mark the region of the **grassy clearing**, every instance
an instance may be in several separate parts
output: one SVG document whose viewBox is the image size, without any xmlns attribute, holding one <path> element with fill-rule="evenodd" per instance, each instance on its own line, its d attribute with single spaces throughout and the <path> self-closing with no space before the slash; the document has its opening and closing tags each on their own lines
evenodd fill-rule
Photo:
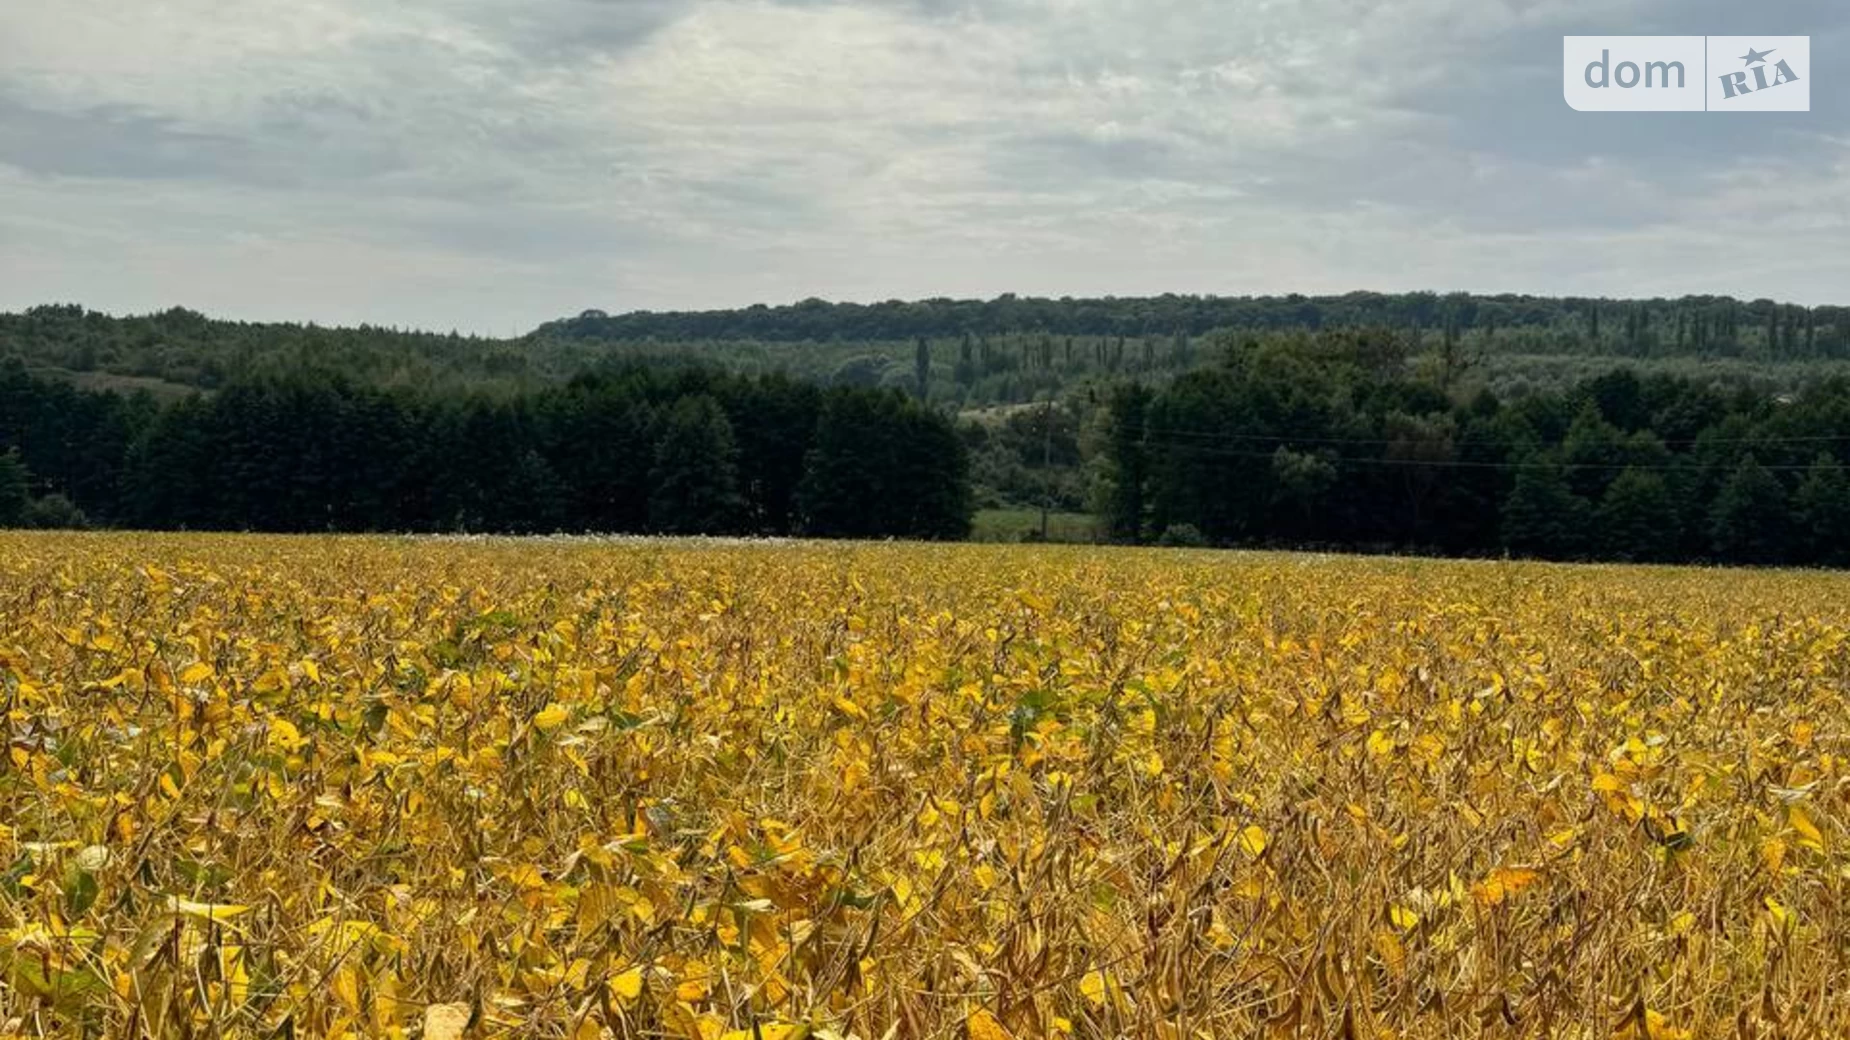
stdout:
<svg viewBox="0 0 1850 1040">
<path fill-rule="evenodd" d="M 1041 529 L 1042 515 L 1039 509 L 1019 508 L 979 510 L 975 516 L 971 539 L 976 542 L 993 543 L 1014 543 L 1038 538 Z M 1099 541 L 1099 519 L 1091 514 L 1055 511 L 1048 515 L 1047 541 L 1058 543 L 1091 544 Z"/>
</svg>

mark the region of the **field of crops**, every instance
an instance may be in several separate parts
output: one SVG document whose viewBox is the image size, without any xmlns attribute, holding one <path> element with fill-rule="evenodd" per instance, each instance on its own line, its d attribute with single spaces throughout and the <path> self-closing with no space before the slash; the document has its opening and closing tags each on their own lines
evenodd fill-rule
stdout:
<svg viewBox="0 0 1850 1040">
<path fill-rule="evenodd" d="M 8 756 L 0 766 L 0 1035 L 206 1037 L 1060 1037 L 1838 1037 L 1850 1035 L 1850 790 L 1850 580 L 1842 576 L 1011 547 L 837 546 L 0 535 L 0 686 Z"/>
</svg>

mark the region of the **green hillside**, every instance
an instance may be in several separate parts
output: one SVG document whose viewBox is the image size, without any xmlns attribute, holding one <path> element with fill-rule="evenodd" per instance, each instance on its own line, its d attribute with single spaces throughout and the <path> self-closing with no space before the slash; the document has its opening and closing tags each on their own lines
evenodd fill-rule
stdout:
<svg viewBox="0 0 1850 1040">
<path fill-rule="evenodd" d="M 1195 297 L 951 300 L 862 304 L 814 302 L 705 312 L 606 314 L 598 310 L 544 325 L 523 337 L 504 339 L 372 327 L 343 328 L 217 320 L 183 309 L 118 318 L 68 304 L 0 316 L 0 357 L 18 357 L 30 368 L 84 385 L 154 390 L 212 389 L 248 376 L 325 370 L 373 386 L 464 387 L 510 392 L 563 382 L 584 371 L 632 361 L 675 364 L 697 361 L 746 375 L 776 372 L 831 385 L 891 386 L 917 392 L 922 371 L 931 401 L 961 408 L 1034 401 L 1093 382 L 1133 377 L 1159 383 L 1224 355 L 1229 347 L 1253 339 L 1299 336 L 1325 329 L 1369 326 L 1396 330 L 1408 369 L 1437 365 L 1448 383 L 1464 378 L 1507 395 L 1571 384 L 1624 361 L 1640 371 L 1788 391 L 1850 367 L 1850 309 L 1712 297 L 1636 300 L 1464 295 L 1355 293 L 1336 297 Z"/>
</svg>

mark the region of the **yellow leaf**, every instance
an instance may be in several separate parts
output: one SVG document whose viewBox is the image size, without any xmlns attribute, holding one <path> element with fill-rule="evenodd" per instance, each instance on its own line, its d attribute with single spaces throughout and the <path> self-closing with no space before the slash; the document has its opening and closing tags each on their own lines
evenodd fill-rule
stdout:
<svg viewBox="0 0 1850 1040">
<path fill-rule="evenodd" d="M 1391 923 L 1402 931 L 1408 931 L 1418 926 L 1421 918 L 1416 912 L 1406 907 L 1397 904 L 1390 907 L 1389 916 Z"/>
<path fill-rule="evenodd" d="M 243 946 L 238 944 L 223 944 L 218 947 L 218 964 L 219 978 L 225 981 L 229 998 L 234 1005 L 243 1005 L 248 998 L 250 978 L 245 966 L 244 951 Z"/>
<path fill-rule="evenodd" d="M 714 974 L 713 970 L 700 961 L 688 961 L 679 968 L 680 979 L 676 988 L 676 996 L 681 1002 L 694 1003 L 705 999 L 711 988 L 710 981 Z"/>
<path fill-rule="evenodd" d="M 1787 845 L 1782 839 L 1775 837 L 1764 841 L 1760 848 L 1760 855 L 1763 865 L 1769 874 L 1778 874 L 1783 866 L 1783 862 L 1787 852 Z"/>
<path fill-rule="evenodd" d="M 978 1008 L 968 1016 L 965 1025 L 968 1040 L 1013 1040 L 1012 1035 L 990 1011 L 984 1008 Z"/>
<path fill-rule="evenodd" d="M 1788 806 L 1787 813 L 1788 823 L 1799 836 L 1799 843 L 1803 846 L 1821 852 L 1825 851 L 1824 836 L 1803 807 L 1796 803 Z"/>
<path fill-rule="evenodd" d="M 126 668 L 107 679 L 101 681 L 100 685 L 107 690 L 112 690 L 124 685 L 138 683 L 142 677 L 139 669 Z"/>
<path fill-rule="evenodd" d="M 1269 836 L 1265 830 L 1257 825 L 1249 824 L 1239 832 L 1239 843 L 1242 850 L 1249 856 L 1257 860 L 1266 850 L 1269 843 Z"/>
<path fill-rule="evenodd" d="M 1082 978 L 1080 984 L 1080 990 L 1085 999 L 1097 1007 L 1103 1007 L 1107 1000 L 1107 988 L 1105 978 L 1101 972 L 1095 970 L 1086 973 Z"/>
<path fill-rule="evenodd" d="M 357 1014 L 361 1011 L 360 982 L 358 974 L 351 965 L 343 965 L 334 972 L 329 984 L 330 990 L 334 996 L 346 1009 Z"/>
<path fill-rule="evenodd" d="M 1438 734 L 1428 732 L 1422 734 L 1414 740 L 1411 749 L 1414 755 L 1430 765 L 1437 765 L 1443 758 L 1447 749 L 1445 742 Z"/>
<path fill-rule="evenodd" d="M 1643 1023 L 1639 1023 L 1635 1017 L 1629 1017 L 1623 1025 L 1613 1034 L 1614 1040 L 1690 1040 L 1692 1035 L 1690 1031 L 1674 1027 L 1665 1015 L 1655 1010 L 1649 1010 L 1645 1012 Z"/>
<path fill-rule="evenodd" d="M 461 1040 L 472 1017 L 471 1006 L 465 1003 L 434 1004 L 426 1008 L 423 1019 L 423 1040 Z"/>
<path fill-rule="evenodd" d="M 195 662 L 184 669 L 179 676 L 180 682 L 187 684 L 194 684 L 202 682 L 210 678 L 216 673 L 211 665 L 204 662 Z"/>
<path fill-rule="evenodd" d="M 1404 973 L 1406 957 L 1405 948 L 1400 939 L 1391 930 L 1377 929 L 1374 935 L 1375 949 L 1392 975 L 1399 976 Z"/>
<path fill-rule="evenodd" d="M 297 727 L 286 720 L 278 718 L 270 720 L 267 739 L 270 746 L 286 752 L 290 752 L 299 749 L 304 743 Z"/>
<path fill-rule="evenodd" d="M 634 967 L 610 979 L 609 985 L 612 993 L 625 1003 L 633 1002 L 640 997 L 643 987 L 643 972 L 641 967 Z"/>
<path fill-rule="evenodd" d="M 568 708 L 555 702 L 547 705 L 534 716 L 532 721 L 534 726 L 543 732 L 550 731 L 559 727 L 569 720 L 571 713 Z"/>
<path fill-rule="evenodd" d="M 251 907 L 244 905 L 216 904 L 195 902 L 171 896 L 167 905 L 170 912 L 209 922 L 224 922 L 248 912 Z"/>
<path fill-rule="evenodd" d="M 1472 894 L 1479 904 L 1488 907 L 1500 905 L 1510 897 L 1537 883 L 1541 877 L 1540 872 L 1532 868 L 1520 867 L 1498 867 L 1493 869 L 1483 882 L 1473 887 Z"/>
<path fill-rule="evenodd" d="M 1018 593 L 1018 597 L 1021 603 L 1038 613 L 1045 614 L 1051 613 L 1055 606 L 1046 596 L 1030 591 L 1024 590 Z"/>
</svg>

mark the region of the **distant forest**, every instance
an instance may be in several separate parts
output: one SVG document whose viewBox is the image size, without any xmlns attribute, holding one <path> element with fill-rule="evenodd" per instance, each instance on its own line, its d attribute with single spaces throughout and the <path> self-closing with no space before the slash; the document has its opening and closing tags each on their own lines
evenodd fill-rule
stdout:
<svg viewBox="0 0 1850 1040">
<path fill-rule="evenodd" d="M 1641 300 L 1358 293 L 1334 297 L 1160 297 L 1140 299 L 1057 300 L 1003 297 L 990 301 L 937 300 L 860 305 L 810 301 L 790 306 L 689 313 L 582 314 L 510 339 L 394 330 L 220 321 L 182 309 L 123 319 L 63 304 L 0 316 L 0 357 L 16 357 L 36 374 L 86 387 L 175 396 L 249 379 L 320 372 L 370 386 L 515 395 L 562 383 L 601 366 L 702 364 L 745 375 L 777 374 L 824 385 L 887 387 L 915 394 L 922 382 L 932 404 L 960 410 L 1027 403 L 1130 377 L 1157 384 L 1222 358 L 1230 345 L 1344 328 L 1389 328 L 1403 337 L 1410 370 L 1437 362 L 1470 369 L 1468 379 L 1507 397 L 1566 387 L 1626 360 L 1644 374 L 1670 374 L 1779 392 L 1850 371 L 1850 308 L 1801 306 L 1717 297 Z"/>
<path fill-rule="evenodd" d="M 1047 335 L 1100 337 L 1199 336 L 1223 330 L 1274 331 L 1369 326 L 1430 331 L 1445 338 L 1475 333 L 1558 350 L 1569 347 L 1591 354 L 1644 357 L 1662 355 L 1760 356 L 1770 358 L 1850 358 L 1850 307 L 1809 308 L 1763 300 L 1744 302 L 1725 297 L 1631 300 L 1429 293 L 1386 294 L 1360 292 L 1337 296 L 1230 297 L 1169 295 L 1148 298 L 1056 299 L 1004 296 L 988 301 L 944 299 L 863 304 L 811 300 L 787 306 L 692 312 L 641 312 L 612 316 L 595 310 L 541 327 L 540 337 L 601 342 L 736 340 L 786 343 L 843 340 L 885 341 L 1038 333 Z"/>
<path fill-rule="evenodd" d="M 271 530 L 586 531 L 948 538 L 965 536 L 974 508 L 1089 513 L 1109 541 L 1657 561 L 1850 564 L 1850 310 L 1709 297 L 1640 301 L 1362 293 L 1326 298 L 933 301 L 866 305 L 812 303 L 695 314 L 582 314 L 515 340 L 215 321 L 185 310 L 121 319 L 64 306 L 0 316 L 0 523 Z"/>
</svg>

